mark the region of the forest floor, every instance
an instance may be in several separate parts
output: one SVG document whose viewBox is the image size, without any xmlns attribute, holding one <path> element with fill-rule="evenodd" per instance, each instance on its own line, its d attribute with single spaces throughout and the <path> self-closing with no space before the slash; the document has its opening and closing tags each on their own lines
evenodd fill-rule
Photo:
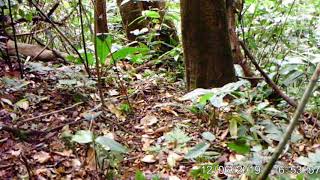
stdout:
<svg viewBox="0 0 320 180">
<path fill-rule="evenodd" d="M 184 102 L 179 100 L 185 93 L 183 80 L 175 78 L 168 78 L 168 70 L 159 68 L 155 71 L 146 70 L 144 73 L 136 74 L 125 72 L 120 67 L 120 72 L 127 90 L 130 103 L 133 109 L 133 113 L 126 113 L 120 106 L 127 103 L 124 87 L 119 86 L 115 72 L 107 80 L 106 86 L 103 90 L 105 95 L 106 109 L 101 109 L 99 96 L 90 79 L 81 71 L 82 67 L 73 65 L 63 66 L 48 63 L 44 65 L 40 63 L 27 63 L 24 80 L 17 78 L 18 72 L 8 74 L 4 62 L 0 61 L 2 70 L 0 76 L 2 80 L 0 84 L 1 98 L 0 122 L 5 131 L 0 131 L 0 179 L 24 178 L 31 176 L 40 179 L 100 179 L 107 169 L 113 169 L 111 161 L 102 171 L 97 166 L 95 154 L 92 146 L 73 143 L 66 138 L 80 130 L 86 130 L 90 129 L 97 135 L 105 135 L 112 138 L 127 147 L 129 151 L 123 158 L 117 162 L 118 175 L 123 179 L 133 179 L 138 169 L 148 176 L 158 174 L 165 179 L 187 179 L 192 168 L 197 165 L 196 161 L 185 160 L 183 155 L 187 153 L 189 149 L 202 140 L 202 133 L 209 131 L 215 135 L 215 139 L 208 151 L 219 153 L 213 155 L 217 162 L 226 162 L 240 160 L 243 156 L 231 152 L 226 146 L 226 140 L 229 132 L 228 123 L 223 121 L 210 129 L 206 116 L 197 116 L 188 109 L 192 102 Z M 103 112 L 92 122 L 84 119 L 88 112 Z M 182 137 L 175 137 L 183 141 L 169 142 L 165 141 L 165 135 L 169 135 Z"/>
</svg>

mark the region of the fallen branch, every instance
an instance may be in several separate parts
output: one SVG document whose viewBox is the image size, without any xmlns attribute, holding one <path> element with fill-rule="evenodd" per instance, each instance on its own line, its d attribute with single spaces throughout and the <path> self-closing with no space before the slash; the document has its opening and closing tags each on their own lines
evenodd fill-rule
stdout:
<svg viewBox="0 0 320 180">
<path fill-rule="evenodd" d="M 51 61 L 56 58 L 66 57 L 67 55 L 66 53 L 54 51 L 52 50 L 46 50 L 48 49 L 43 50 L 44 48 L 40 46 L 32 44 L 21 43 L 17 43 L 18 51 L 19 49 L 19 54 L 23 54 L 22 55 L 27 57 L 29 56 L 34 59 L 36 59 L 42 61 Z M 15 55 L 15 51 L 16 49 L 14 43 L 14 41 L 10 40 L 9 40 L 6 45 L 8 53 L 8 55 Z"/>
<path fill-rule="evenodd" d="M 48 46 L 49 48 L 49 46 L 53 41 L 55 38 L 54 36 L 47 44 L 47 46 L 46 44 L 40 52 L 38 52 L 38 54 L 36 56 L 31 59 L 31 61 L 32 61 L 38 58 L 47 48 Z"/>
<path fill-rule="evenodd" d="M 310 81 L 308 86 L 305 91 L 301 101 L 299 105 L 294 114 L 293 118 L 292 118 L 288 127 L 282 139 L 278 145 L 268 164 L 266 166 L 262 173 L 258 178 L 259 180 L 263 180 L 267 179 L 268 175 L 272 169 L 279 157 L 290 138 L 292 133 L 296 126 L 300 117 L 303 112 L 308 100 L 312 93 L 315 86 L 316 85 L 320 75 L 320 63 L 319 63 Z"/>
<path fill-rule="evenodd" d="M 85 102 L 78 102 L 78 103 L 71 105 L 73 106 L 66 107 L 66 108 L 51 112 L 45 114 L 30 118 L 23 120 L 18 122 L 18 126 L 27 122 L 37 119 L 41 118 L 54 114 L 58 113 L 71 109 L 84 103 Z"/>
<path fill-rule="evenodd" d="M 49 129 L 44 131 L 34 130 L 28 130 L 20 128 L 12 127 L 4 125 L 0 125 L 0 130 L 6 131 L 13 134 L 14 136 L 19 138 L 23 140 L 33 140 L 28 138 L 30 136 L 35 136 L 42 137 L 50 133 L 58 131 L 61 129 L 65 126 L 70 125 L 74 125 L 79 123 L 83 121 L 85 119 L 81 119 L 77 121 L 72 121 L 58 126 L 54 128 Z"/>
<path fill-rule="evenodd" d="M 251 60 L 255 67 L 261 74 L 264 78 L 267 83 L 275 92 L 277 94 L 283 98 L 287 103 L 294 107 L 297 107 L 297 103 L 283 92 L 281 90 L 269 77 L 261 68 L 255 58 L 251 53 L 243 41 L 239 41 L 245 53 L 249 58 Z"/>
</svg>

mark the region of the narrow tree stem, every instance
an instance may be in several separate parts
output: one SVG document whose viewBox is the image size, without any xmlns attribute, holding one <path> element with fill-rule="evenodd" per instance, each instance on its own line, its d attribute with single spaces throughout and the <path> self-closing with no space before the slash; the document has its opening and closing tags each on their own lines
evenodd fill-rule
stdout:
<svg viewBox="0 0 320 180">
<path fill-rule="evenodd" d="M 310 81 L 308 86 L 305 91 L 301 101 L 299 104 L 297 109 L 294 114 L 293 118 L 292 118 L 288 127 L 281 141 L 277 147 L 269 162 L 266 166 L 262 173 L 258 178 L 259 180 L 263 180 L 267 179 L 268 175 L 269 174 L 280 155 L 282 153 L 283 149 L 289 140 L 294 129 L 299 119 L 299 118 L 303 112 L 308 100 L 311 95 L 320 75 L 320 63 L 319 63 Z"/>
<path fill-rule="evenodd" d="M 91 76 L 90 70 L 88 64 L 86 64 L 86 63 L 79 52 L 67 37 L 65 36 L 54 22 L 52 22 L 52 20 L 44 14 L 42 10 L 31 0 L 29 0 L 29 1 L 37 10 L 44 18 L 46 18 L 49 23 L 51 23 L 52 26 L 65 41 L 70 45 L 72 49 L 76 52 L 84 66 L 89 76 L 90 78 Z"/>
<path fill-rule="evenodd" d="M 15 49 L 18 62 L 20 71 L 20 75 L 22 79 L 24 75 L 23 74 L 23 68 L 20 58 L 18 50 L 18 48 L 16 36 L 16 31 L 14 26 L 13 19 L 11 4 L 10 0 L 8 0 L 9 11 L 11 22 L 13 34 Z"/>
<path fill-rule="evenodd" d="M 82 13 L 82 2 L 83 1 L 79 0 L 79 5 L 78 3 L 79 7 L 80 21 L 81 27 L 81 31 L 83 46 L 85 55 L 85 59 L 87 66 L 89 66 L 87 52 L 86 48 L 86 44 L 84 32 L 83 18 Z"/>
<path fill-rule="evenodd" d="M 256 59 L 251 53 L 248 48 L 243 41 L 239 41 L 245 53 L 249 58 L 255 67 L 260 73 L 264 78 L 266 82 L 275 92 L 276 93 L 280 96 L 289 104 L 294 107 L 297 107 L 297 103 L 287 95 L 283 92 L 281 90 L 269 77 L 262 69 L 259 65 L 259 64 L 256 60 Z"/>
</svg>

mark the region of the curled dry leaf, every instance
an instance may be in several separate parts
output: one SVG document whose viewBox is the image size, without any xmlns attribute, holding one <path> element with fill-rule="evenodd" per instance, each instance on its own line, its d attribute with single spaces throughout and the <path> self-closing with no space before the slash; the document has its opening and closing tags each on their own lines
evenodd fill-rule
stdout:
<svg viewBox="0 0 320 180">
<path fill-rule="evenodd" d="M 140 123 L 145 126 L 151 126 L 157 123 L 158 121 L 157 117 L 150 115 L 149 115 L 145 116 L 145 117 L 141 119 Z"/>
<path fill-rule="evenodd" d="M 140 160 L 145 163 L 151 163 L 149 164 L 154 163 L 156 162 L 155 156 L 153 155 L 147 155 L 145 156 Z"/>
</svg>

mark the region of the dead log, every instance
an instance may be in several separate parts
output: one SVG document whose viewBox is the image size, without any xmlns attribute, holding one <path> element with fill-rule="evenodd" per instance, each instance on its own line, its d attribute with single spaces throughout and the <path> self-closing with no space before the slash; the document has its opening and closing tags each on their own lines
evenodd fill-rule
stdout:
<svg viewBox="0 0 320 180">
<path fill-rule="evenodd" d="M 27 57 L 28 56 L 30 56 L 32 58 L 36 57 L 35 61 L 36 60 L 43 61 L 53 61 L 60 57 L 53 52 L 53 51 L 45 49 L 44 51 L 43 49 L 44 47 L 37 45 L 22 43 L 17 43 L 18 47 L 19 53 Z M 16 55 L 15 50 L 14 42 L 15 41 L 9 40 L 6 45 L 6 46 L 8 50 L 8 54 L 14 56 Z M 59 55 L 63 57 L 66 57 L 67 55 L 66 53 L 60 52 L 59 51 Z"/>
</svg>

